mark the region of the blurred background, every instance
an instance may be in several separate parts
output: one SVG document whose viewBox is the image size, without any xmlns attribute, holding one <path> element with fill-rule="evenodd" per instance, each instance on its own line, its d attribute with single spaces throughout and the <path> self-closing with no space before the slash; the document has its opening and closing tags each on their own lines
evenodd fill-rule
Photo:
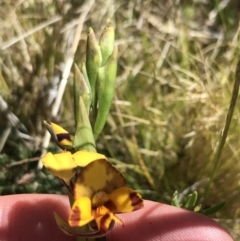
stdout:
<svg viewBox="0 0 240 241">
<path fill-rule="evenodd" d="M 115 26 L 116 42 L 119 48 L 118 73 L 114 102 L 104 131 L 97 142 L 98 151 L 106 155 L 125 176 L 130 186 L 140 192 L 144 198 L 170 204 L 173 194 L 177 190 L 182 199 L 193 190 L 197 190 L 200 196 L 199 200 L 204 208 L 226 201 L 226 206 L 212 217 L 224 225 L 235 238 L 239 238 L 240 194 L 240 135 L 239 100 L 236 108 L 214 181 L 207 199 L 201 202 L 213 165 L 213 156 L 221 132 L 224 126 L 232 91 L 236 66 L 239 56 L 239 30 L 240 4 L 238 0 L 169 0 L 91 0 L 87 1 L 73 0 L 13 0 L 0 2 L 0 164 L 0 195 L 20 193 L 67 193 L 60 181 L 43 169 L 38 169 L 38 160 L 47 145 L 43 120 L 49 120 L 59 124 L 74 134 L 74 123 L 72 85 L 73 71 L 67 71 L 72 62 L 80 66 L 85 59 L 86 40 L 89 26 L 93 28 L 98 39 L 109 17 Z M 66 86 L 59 110 L 55 104 L 59 93 L 58 89 L 64 74 L 68 73 Z M 56 144 L 51 141 L 46 149 L 58 153 Z"/>
</svg>

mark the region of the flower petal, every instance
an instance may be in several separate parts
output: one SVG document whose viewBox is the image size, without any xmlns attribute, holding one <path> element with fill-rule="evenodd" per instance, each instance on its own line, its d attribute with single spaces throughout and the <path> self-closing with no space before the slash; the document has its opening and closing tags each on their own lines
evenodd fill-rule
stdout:
<svg viewBox="0 0 240 241">
<path fill-rule="evenodd" d="M 100 231 L 107 232 L 111 225 L 114 221 L 118 223 L 123 224 L 123 222 L 108 209 L 104 206 L 101 206 L 97 208 L 94 215 L 95 216 L 95 220 Z"/>
<path fill-rule="evenodd" d="M 99 191 L 102 191 L 108 194 L 109 193 L 113 191 L 114 189 L 125 186 L 126 182 L 124 178 L 120 172 L 116 169 L 105 159 L 100 159 L 102 160 L 97 160 L 89 164 L 82 169 L 77 178 L 76 181 L 74 188 L 74 198 L 77 199 L 81 197 L 86 196 L 90 198 L 91 199 L 94 194 Z"/>
<path fill-rule="evenodd" d="M 94 219 L 93 214 L 92 216 L 91 200 L 87 197 L 81 197 L 75 201 L 71 209 L 70 215 L 68 221 L 69 225 L 72 227 L 79 227 L 85 225 Z"/>
<path fill-rule="evenodd" d="M 133 190 L 127 187 L 121 187 L 119 188 L 114 190 L 109 194 L 109 198 L 110 200 L 104 204 L 108 209 L 115 213 L 117 212 L 118 213 L 129 212 L 134 211 L 143 207 L 143 200 L 140 194 L 139 194 Z"/>
<path fill-rule="evenodd" d="M 60 126 L 52 122 L 48 121 L 44 121 L 44 123 L 47 129 L 50 133 L 51 135 L 59 145 L 67 149 L 69 149 L 73 148 L 73 143 L 72 139 L 73 139 L 72 135 L 66 130 Z"/>
<path fill-rule="evenodd" d="M 105 159 L 107 158 L 103 155 L 95 152 L 92 152 L 84 150 L 83 151 L 79 151 L 74 153 L 73 156 L 74 159 L 78 166 L 84 167 L 85 166 L 94 161 L 101 159 Z"/>
<path fill-rule="evenodd" d="M 46 168 L 47 169 L 54 175 L 60 178 L 61 179 L 63 179 L 66 184 L 69 184 L 70 179 L 75 175 L 75 171 L 77 167 L 76 163 L 74 161 L 70 152 L 64 152 L 57 154 L 53 155 L 52 153 L 48 152 L 41 160 L 41 161 Z"/>
</svg>

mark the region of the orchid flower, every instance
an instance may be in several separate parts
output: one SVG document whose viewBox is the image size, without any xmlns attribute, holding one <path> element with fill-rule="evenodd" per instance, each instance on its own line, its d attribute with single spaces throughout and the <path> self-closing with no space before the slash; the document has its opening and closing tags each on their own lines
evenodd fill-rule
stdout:
<svg viewBox="0 0 240 241">
<path fill-rule="evenodd" d="M 57 154 L 47 153 L 41 160 L 44 166 L 54 175 L 61 179 L 68 188 L 73 198 L 71 209 L 67 222 L 63 221 L 56 213 L 55 216 L 57 223 L 61 230 L 67 234 L 72 235 L 88 237 L 97 237 L 105 235 L 113 228 L 115 222 L 122 224 L 124 223 L 116 216 L 116 213 L 123 213 L 137 210 L 143 207 L 143 201 L 141 195 L 136 192 L 127 186 L 124 178 L 120 172 L 114 167 L 111 164 L 104 155 L 88 151 L 79 151 L 73 154 L 67 151 Z M 79 167 L 81 170 L 77 171 Z"/>
</svg>

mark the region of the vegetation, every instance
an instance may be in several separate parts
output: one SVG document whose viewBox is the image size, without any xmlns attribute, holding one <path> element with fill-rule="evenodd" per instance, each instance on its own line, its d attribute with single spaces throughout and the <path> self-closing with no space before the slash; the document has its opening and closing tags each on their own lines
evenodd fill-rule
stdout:
<svg viewBox="0 0 240 241">
<path fill-rule="evenodd" d="M 232 235 L 237 238 L 240 206 L 239 176 L 240 170 L 239 157 L 240 147 L 239 128 L 240 124 L 238 99 L 227 137 L 208 195 L 204 195 L 215 163 L 214 158 L 221 133 L 224 127 L 232 94 L 236 67 L 239 57 L 239 45 L 238 0 L 195 1 L 131 0 L 132 1 L 109 0 L 105 1 L 97 0 L 86 1 L 85 5 L 79 1 L 43 0 L 45 1 L 6 1 L 1 3 L 0 18 L 1 23 L 0 56 L 0 167 L 0 195 L 19 193 L 65 193 L 61 183 L 38 164 L 39 158 L 46 149 L 56 152 L 58 148 L 53 141 L 49 145 L 43 120 L 49 120 L 57 123 L 70 131 L 74 132 L 74 118 L 72 84 L 74 68 L 70 68 L 74 62 L 79 66 L 85 59 L 86 40 L 89 27 L 93 28 L 98 40 L 108 18 L 112 19 L 116 35 L 116 42 L 119 50 L 118 71 L 115 96 L 108 122 L 97 142 L 97 150 L 109 157 L 116 166 L 125 176 L 132 188 L 138 190 L 144 198 L 171 204 L 173 193 L 177 190 L 182 201 L 192 191 L 198 190 L 198 202 L 205 208 L 226 201 L 226 206 L 213 216 L 228 228 Z M 62 99 L 60 90 L 65 90 Z"/>
</svg>

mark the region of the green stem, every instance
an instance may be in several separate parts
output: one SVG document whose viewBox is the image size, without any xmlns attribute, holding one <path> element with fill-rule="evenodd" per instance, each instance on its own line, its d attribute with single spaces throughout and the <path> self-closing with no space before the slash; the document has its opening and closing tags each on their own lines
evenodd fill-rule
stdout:
<svg viewBox="0 0 240 241">
<path fill-rule="evenodd" d="M 203 195 L 203 200 L 205 200 L 208 195 L 210 188 L 211 185 L 214 179 L 215 173 L 220 160 L 221 155 L 225 144 L 229 129 L 233 115 L 238 96 L 240 81 L 240 60 L 238 60 L 237 66 L 236 68 L 234 85 L 233 87 L 231 99 L 228 112 L 226 119 L 224 128 L 220 136 L 218 144 L 213 160 L 213 166 L 211 172 L 210 179 L 206 187 L 204 197 Z"/>
</svg>

